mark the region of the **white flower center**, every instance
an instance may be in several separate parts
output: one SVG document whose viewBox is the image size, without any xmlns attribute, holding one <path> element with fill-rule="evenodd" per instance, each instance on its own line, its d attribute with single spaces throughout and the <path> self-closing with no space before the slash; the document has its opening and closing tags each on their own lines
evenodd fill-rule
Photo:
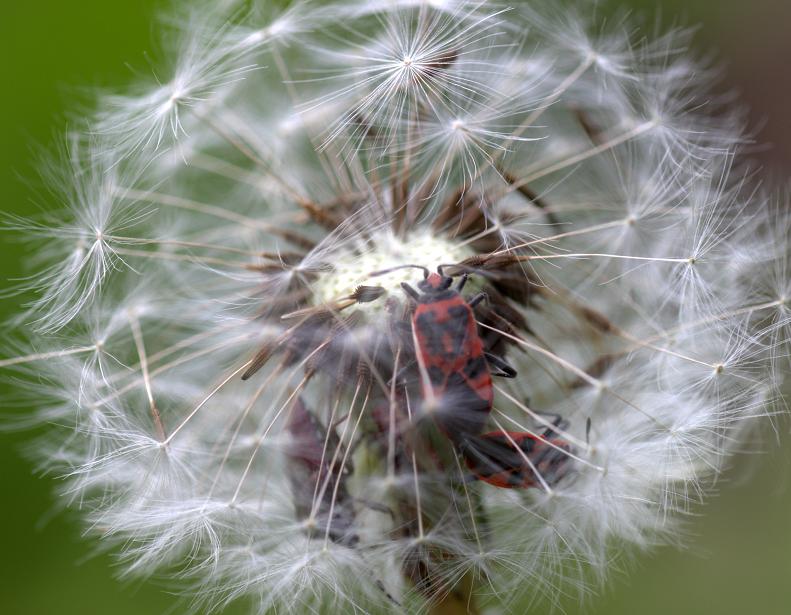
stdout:
<svg viewBox="0 0 791 615">
<path fill-rule="evenodd" d="M 333 270 L 322 274 L 314 285 L 313 301 L 316 305 L 334 302 L 350 295 L 359 285 L 384 287 L 386 294 L 402 298 L 405 294 L 400 286 L 403 281 L 415 286 L 424 277 L 420 268 L 402 267 L 406 265 L 415 265 L 435 272 L 438 265 L 456 263 L 474 254 L 471 248 L 459 245 L 443 237 L 432 235 L 429 230 L 411 233 L 403 239 L 388 231 L 384 231 L 374 234 L 367 250 L 349 251 L 338 254 L 332 262 Z M 377 311 L 383 308 L 385 296 L 372 302 L 359 304 L 359 308 Z M 371 275 L 386 270 L 382 275 Z"/>
</svg>

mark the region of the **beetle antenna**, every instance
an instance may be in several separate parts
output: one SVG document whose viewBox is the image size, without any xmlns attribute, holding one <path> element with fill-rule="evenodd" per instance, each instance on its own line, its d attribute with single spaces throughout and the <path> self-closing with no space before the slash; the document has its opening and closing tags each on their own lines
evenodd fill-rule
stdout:
<svg viewBox="0 0 791 615">
<path fill-rule="evenodd" d="M 454 276 L 446 275 L 444 272 L 444 268 L 450 266 L 454 266 L 451 264 L 441 264 L 437 266 L 437 271 L 440 276 L 444 278 L 448 277 L 452 277 Z"/>
<path fill-rule="evenodd" d="M 444 263 L 438 266 L 437 269 L 438 273 L 444 277 L 453 277 L 468 273 L 480 273 L 479 269 L 467 265 L 463 263 Z M 450 268 L 452 269 L 451 273 L 445 274 L 444 271 L 445 268 Z"/>
<path fill-rule="evenodd" d="M 411 264 L 407 264 L 373 272 L 369 274 L 369 277 L 373 277 L 386 274 L 399 269 L 408 268 L 414 268 L 421 269 L 424 274 L 424 279 L 429 277 L 429 273 L 428 268 L 423 266 Z"/>
</svg>

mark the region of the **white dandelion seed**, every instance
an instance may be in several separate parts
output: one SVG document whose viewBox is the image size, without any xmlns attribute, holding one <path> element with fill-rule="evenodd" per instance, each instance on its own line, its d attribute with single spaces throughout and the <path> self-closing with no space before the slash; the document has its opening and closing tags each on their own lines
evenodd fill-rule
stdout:
<svg viewBox="0 0 791 615">
<path fill-rule="evenodd" d="M 602 30 L 576 13 L 457 0 L 366 1 L 319 5 L 297 2 L 283 12 L 234 10 L 235 2 L 185 12 L 168 79 L 132 93 L 102 96 L 83 136 L 75 137 L 57 184 L 66 210 L 48 221 L 9 221 L 8 226 L 44 238 L 38 268 L 22 284 L 39 292 L 28 312 L 27 350 L 0 365 L 35 383 L 37 413 L 18 422 L 56 424 L 37 445 L 45 468 L 63 475 L 65 500 L 85 511 L 90 528 L 118 550 L 130 574 L 168 573 L 197 602 L 217 611 L 238 599 L 253 598 L 255 612 L 528 612 L 537 597 L 556 602 L 570 590 L 585 593 L 629 550 L 680 541 L 684 513 L 706 493 L 756 422 L 776 411 L 791 349 L 791 225 L 786 198 L 768 198 L 756 189 L 755 173 L 740 161 L 745 134 L 708 91 L 708 73 L 688 58 L 688 33 L 677 30 L 638 44 L 626 21 Z M 447 302 L 415 311 L 419 294 Z"/>
</svg>

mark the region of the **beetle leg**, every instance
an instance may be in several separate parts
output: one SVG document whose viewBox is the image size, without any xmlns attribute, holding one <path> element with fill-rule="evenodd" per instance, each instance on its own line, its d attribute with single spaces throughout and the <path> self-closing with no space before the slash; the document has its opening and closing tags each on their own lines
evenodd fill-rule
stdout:
<svg viewBox="0 0 791 615">
<path fill-rule="evenodd" d="M 420 293 L 413 288 L 408 284 L 406 282 L 402 282 L 401 285 L 402 288 L 407 295 L 417 302 L 419 302 L 420 297 Z"/>
<path fill-rule="evenodd" d="M 556 428 L 565 429 L 568 424 L 563 418 L 560 414 L 537 412 L 537 414 L 540 414 L 554 417 L 551 424 L 552 426 L 547 428 L 541 435 L 542 438 L 545 439 L 549 438 L 556 434 Z"/>
<path fill-rule="evenodd" d="M 485 300 L 488 300 L 488 295 L 484 292 L 480 292 L 469 299 L 467 302 L 470 307 L 473 308 L 478 304 Z"/>
<path fill-rule="evenodd" d="M 490 373 L 492 376 L 496 376 L 508 378 L 514 378 L 517 374 L 516 370 L 500 357 L 487 352 L 483 353 L 490 366 L 497 368 L 498 371 Z"/>
<path fill-rule="evenodd" d="M 455 291 L 460 293 L 468 280 L 468 274 L 464 273 L 460 278 L 455 288 Z"/>
</svg>

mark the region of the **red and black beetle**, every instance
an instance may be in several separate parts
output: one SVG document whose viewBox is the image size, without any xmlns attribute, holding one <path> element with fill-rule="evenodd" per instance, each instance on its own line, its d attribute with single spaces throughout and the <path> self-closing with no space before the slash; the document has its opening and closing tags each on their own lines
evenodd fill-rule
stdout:
<svg viewBox="0 0 791 615">
<path fill-rule="evenodd" d="M 403 291 L 417 303 L 411 319 L 415 356 L 420 378 L 424 412 L 431 413 L 437 425 L 453 444 L 476 479 L 501 488 L 526 488 L 540 484 L 539 474 L 547 486 L 556 483 L 567 471 L 570 447 L 564 440 L 549 439 L 554 432 L 551 428 L 540 436 L 524 432 L 484 431 L 493 403 L 492 376 L 515 377 L 516 371 L 502 359 L 485 351 L 473 309 L 487 294 L 481 293 L 467 300 L 460 294 L 469 276 L 463 274 L 454 288 L 452 277 L 443 274 L 441 265 L 434 274 L 419 265 L 405 265 L 423 269 L 425 278 L 417 284 L 418 290 L 406 283 L 401 284 Z"/>
<path fill-rule="evenodd" d="M 460 448 L 467 466 L 474 478 L 500 488 L 526 488 L 544 485 L 551 486 L 555 484 L 565 476 L 568 471 L 571 450 L 568 443 L 559 439 L 548 439 L 548 432 L 540 436 L 525 432 L 516 432 L 494 431 L 467 440 Z"/>
<path fill-rule="evenodd" d="M 466 301 L 461 292 L 468 278 L 466 274 L 462 275 L 456 286 L 452 288 L 453 278 L 443 275 L 441 265 L 436 273 L 430 273 L 423 267 L 425 279 L 418 283 L 419 292 L 405 282 L 400 285 L 417 304 L 412 317 L 412 333 L 417 364 L 420 377 L 424 411 L 431 413 L 440 429 L 455 445 L 459 445 L 470 436 L 478 435 L 483 431 L 493 404 L 492 374 L 513 378 L 517 373 L 502 360 L 486 352 L 479 334 L 473 308 L 487 296 L 482 292 Z M 490 369 L 490 364 L 499 370 L 493 374 Z"/>
</svg>

